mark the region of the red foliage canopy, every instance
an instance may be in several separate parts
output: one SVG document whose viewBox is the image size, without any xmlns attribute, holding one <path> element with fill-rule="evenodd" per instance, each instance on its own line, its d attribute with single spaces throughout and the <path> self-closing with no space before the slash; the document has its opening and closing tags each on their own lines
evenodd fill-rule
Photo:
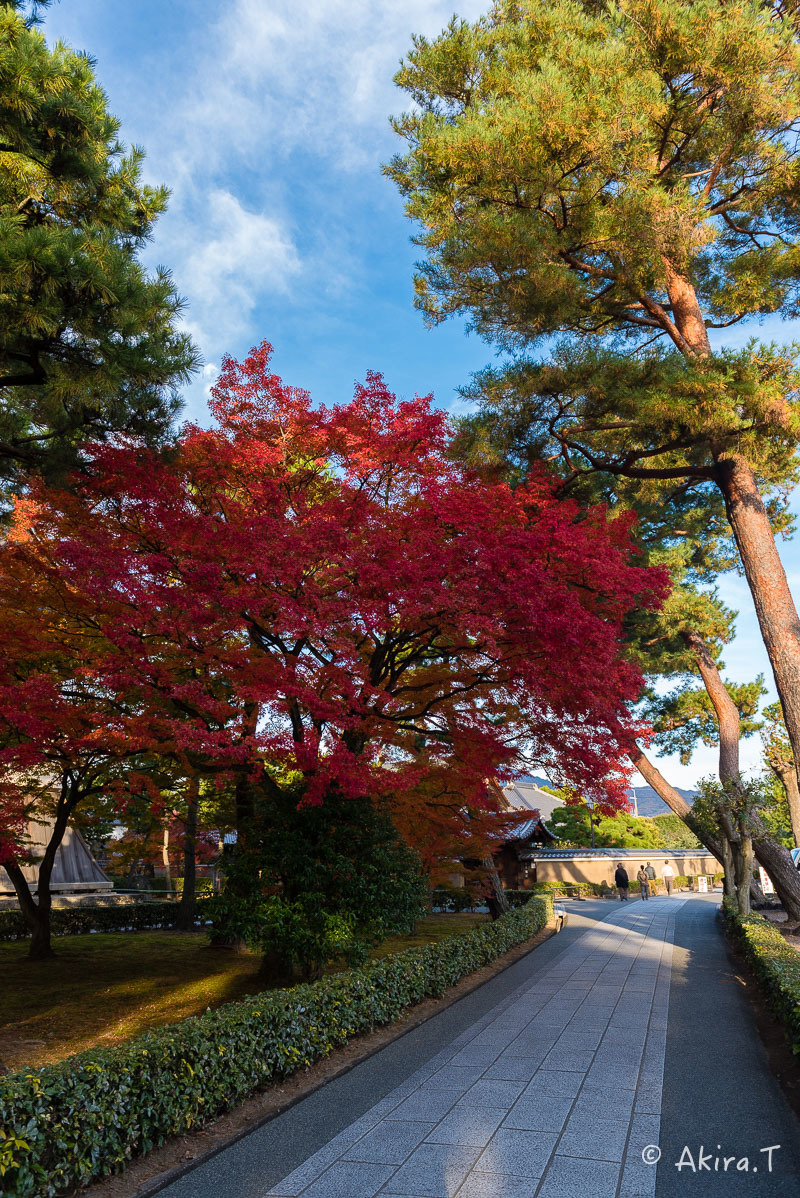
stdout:
<svg viewBox="0 0 800 1198">
<path fill-rule="evenodd" d="M 0 553 L 0 629 L 5 647 L 0 668 L 0 719 L 15 727 L 29 754 L 71 728 L 63 702 L 63 665 L 105 711 L 105 724 L 76 731 L 117 747 L 172 753 L 206 771 L 267 762 L 272 778 L 303 775 L 305 801 L 321 802 L 331 785 L 348 795 L 388 794 L 407 829 L 419 818 L 418 798 L 439 778 L 441 792 L 481 805 L 484 778 L 522 751 L 592 795 L 621 794 L 628 703 L 637 698 L 641 678 L 621 656 L 620 621 L 635 604 L 657 604 L 667 585 L 662 573 L 633 565 L 627 523 L 553 499 L 543 476 L 514 491 L 450 460 L 448 419 L 426 397 L 398 403 L 379 375 L 369 375 L 348 405 L 314 408 L 307 393 L 285 385 L 269 371 L 270 346 L 262 343 L 242 364 L 226 359 L 213 395 L 214 427 L 185 429 L 176 452 L 160 456 L 127 445 L 96 447 L 88 470 L 68 493 L 38 489 L 18 513 L 16 534 Z"/>
</svg>

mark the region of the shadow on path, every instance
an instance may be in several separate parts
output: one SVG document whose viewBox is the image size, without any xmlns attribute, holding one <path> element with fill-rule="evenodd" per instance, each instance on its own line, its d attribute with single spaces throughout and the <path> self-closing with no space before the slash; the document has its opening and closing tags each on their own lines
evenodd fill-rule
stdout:
<svg viewBox="0 0 800 1198">
<path fill-rule="evenodd" d="M 729 961 L 717 912 L 717 903 L 709 899 L 690 899 L 676 914 L 661 1121 L 661 1161 L 658 1166 L 656 1198 L 714 1198 L 739 1194 L 744 1198 L 800 1195 L 800 1127 L 771 1071 L 744 990 Z M 769 1154 L 759 1150 L 778 1144 L 769 1172 Z M 705 1153 L 704 1168 L 698 1169 L 700 1147 Z M 685 1149 L 690 1153 L 697 1172 L 690 1167 Z M 688 1163 L 679 1170 L 675 1165 L 682 1157 Z M 747 1157 L 747 1170 L 735 1166 Z M 724 1158 L 735 1158 L 724 1172 Z"/>
</svg>

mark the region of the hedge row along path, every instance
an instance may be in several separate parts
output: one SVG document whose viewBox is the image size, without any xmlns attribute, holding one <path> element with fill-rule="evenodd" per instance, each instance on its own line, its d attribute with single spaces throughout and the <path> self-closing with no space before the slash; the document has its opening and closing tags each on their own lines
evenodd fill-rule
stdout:
<svg viewBox="0 0 800 1198">
<path fill-rule="evenodd" d="M 711 1198 L 736 1192 L 748 1197 L 796 1192 L 800 1181 L 800 1128 L 769 1068 L 742 986 L 728 958 L 717 913 L 718 895 L 701 898 L 659 898 L 626 904 L 568 903 L 570 921 L 566 931 L 439 1016 L 162 1190 L 167 1198 L 370 1198 L 381 1195 L 411 1198 Z M 660 1164 L 645 1164 L 641 1154 L 652 1144 L 662 1149 Z M 460 1007 L 473 1010 L 476 1017 L 458 1030 Z M 750 1168 L 730 1174 L 745 1156 Z M 723 1157 L 734 1157 L 723 1173 Z M 780 1144 L 770 1155 L 760 1150 Z"/>
</svg>

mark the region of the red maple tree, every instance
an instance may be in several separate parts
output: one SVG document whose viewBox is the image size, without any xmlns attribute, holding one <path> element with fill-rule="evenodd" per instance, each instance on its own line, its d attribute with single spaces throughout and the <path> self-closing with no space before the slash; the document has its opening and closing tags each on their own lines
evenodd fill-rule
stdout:
<svg viewBox="0 0 800 1198">
<path fill-rule="evenodd" d="M 428 847 L 468 836 L 474 849 L 479 821 L 464 831 L 463 811 L 487 808 L 485 778 L 524 754 L 589 794 L 623 802 L 629 703 L 638 696 L 641 678 L 621 654 L 620 623 L 632 606 L 657 603 L 667 586 L 663 573 L 634 564 L 626 522 L 554 500 L 543 475 L 516 490 L 451 460 L 449 421 L 426 397 L 398 403 L 379 375 L 370 375 L 349 404 L 314 408 L 308 393 L 285 385 L 269 370 L 270 348 L 265 342 L 240 364 L 227 357 L 212 395 L 213 428 L 187 427 L 175 452 L 162 456 L 128 445 L 96 447 L 84 473 L 67 492 L 37 488 L 19 514 L 16 537 L 0 554 L 0 604 L 46 640 L 53 634 L 92 692 L 114 700 L 113 734 L 120 749 L 128 738 L 156 753 L 181 755 L 195 770 L 237 770 L 240 834 L 252 814 L 249 786 L 281 787 L 281 778 L 302 778 L 302 802 L 324 803 L 327 793 L 387 800 L 407 837 Z M 22 686 L 34 711 L 36 669 L 21 683 L 6 668 L 0 703 L 13 706 L 15 689 Z"/>
</svg>

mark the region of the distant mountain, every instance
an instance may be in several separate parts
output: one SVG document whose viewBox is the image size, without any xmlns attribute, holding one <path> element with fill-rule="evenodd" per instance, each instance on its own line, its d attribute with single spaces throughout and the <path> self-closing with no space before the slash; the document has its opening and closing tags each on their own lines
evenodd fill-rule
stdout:
<svg viewBox="0 0 800 1198">
<path fill-rule="evenodd" d="M 636 804 L 639 816 L 647 818 L 670 813 L 670 809 L 659 797 L 653 788 L 648 786 L 636 786 L 635 791 Z M 518 781 L 532 783 L 538 786 L 550 786 L 548 779 L 542 776 L 524 775 L 519 777 Z M 675 787 L 679 794 L 691 805 L 695 796 L 695 792 Z M 630 788 L 629 793 L 632 812 L 634 809 L 634 788 Z"/>
<path fill-rule="evenodd" d="M 636 805 L 639 817 L 651 817 L 670 813 L 670 809 L 658 795 L 652 787 L 646 786 L 636 786 L 635 791 Z M 696 796 L 694 791 L 687 790 L 675 787 L 679 794 L 691 805 Z M 634 788 L 630 788 L 629 795 L 632 810 L 634 810 Z"/>
</svg>

